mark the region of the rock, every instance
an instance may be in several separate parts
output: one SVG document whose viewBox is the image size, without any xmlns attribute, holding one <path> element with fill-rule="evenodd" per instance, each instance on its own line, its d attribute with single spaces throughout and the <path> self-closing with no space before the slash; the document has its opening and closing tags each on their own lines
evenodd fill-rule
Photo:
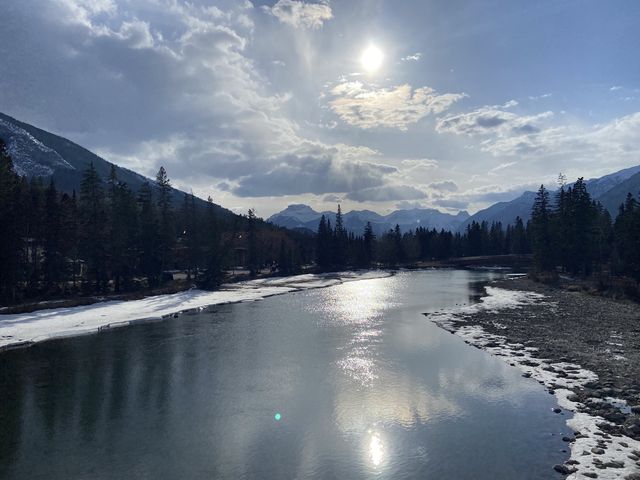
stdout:
<svg viewBox="0 0 640 480">
<path fill-rule="evenodd" d="M 604 415 L 604 418 L 609 421 L 614 423 L 618 423 L 619 424 L 625 422 L 626 418 L 625 414 L 621 412 L 612 412 Z"/>
<path fill-rule="evenodd" d="M 624 442 L 619 442 L 619 444 L 623 447 L 627 448 L 629 447 L 628 443 Z"/>
<path fill-rule="evenodd" d="M 562 474 L 567 475 L 568 475 L 577 471 L 577 469 L 575 468 L 560 464 L 557 464 L 553 466 L 554 470 Z"/>
<path fill-rule="evenodd" d="M 631 406 L 631 410 L 633 413 L 640 414 L 640 405 L 633 405 L 635 406 Z"/>
<path fill-rule="evenodd" d="M 572 402 L 578 402 L 580 399 L 578 395 L 574 394 L 571 394 L 567 396 L 567 399 Z"/>
<path fill-rule="evenodd" d="M 575 465 L 580 463 L 579 461 L 572 459 L 569 460 L 565 462 L 565 463 L 569 465 Z"/>
<path fill-rule="evenodd" d="M 625 480 L 640 480 L 640 473 L 633 473 L 624 477 Z"/>
<path fill-rule="evenodd" d="M 624 468 L 624 462 L 620 461 L 612 460 L 605 463 L 604 464 L 605 467 L 612 468 Z"/>
<path fill-rule="evenodd" d="M 606 452 L 601 448 L 593 447 L 591 450 L 591 452 L 595 454 L 600 455 L 604 454 Z"/>
<path fill-rule="evenodd" d="M 521 375 L 526 378 L 530 378 L 532 376 L 530 372 L 526 372 Z"/>
<path fill-rule="evenodd" d="M 589 478 L 596 478 L 599 476 L 596 473 L 592 472 L 583 472 L 582 475 Z"/>
<path fill-rule="evenodd" d="M 553 408 L 553 412 L 556 413 L 560 413 L 563 411 L 559 408 Z"/>
<path fill-rule="evenodd" d="M 575 441 L 575 439 L 565 436 L 563 436 L 562 439 L 562 441 L 567 442 L 571 442 Z"/>
</svg>

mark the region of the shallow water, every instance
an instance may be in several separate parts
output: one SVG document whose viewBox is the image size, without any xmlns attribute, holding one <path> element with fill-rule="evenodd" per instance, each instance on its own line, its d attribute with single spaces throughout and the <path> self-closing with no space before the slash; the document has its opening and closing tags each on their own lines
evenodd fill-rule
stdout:
<svg viewBox="0 0 640 480">
<path fill-rule="evenodd" d="M 0 354 L 0 478 L 154 478 L 334 478 L 535 479 L 553 477 L 552 465 L 568 458 L 561 436 L 568 433 L 564 416 L 552 413 L 554 399 L 542 387 L 502 361 L 472 347 L 428 321 L 421 313 L 471 302 L 478 294 L 477 283 L 497 274 L 454 270 L 401 273 L 393 277 L 360 281 L 268 298 L 262 301 L 222 306 L 152 324 L 138 325 L 90 336 L 46 342 L 30 348 Z"/>
</svg>

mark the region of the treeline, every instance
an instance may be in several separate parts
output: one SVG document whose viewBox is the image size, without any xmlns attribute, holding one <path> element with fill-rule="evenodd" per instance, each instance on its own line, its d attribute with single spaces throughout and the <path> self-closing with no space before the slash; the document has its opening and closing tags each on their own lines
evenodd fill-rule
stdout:
<svg viewBox="0 0 640 480">
<path fill-rule="evenodd" d="M 403 233 L 398 225 L 378 238 L 374 235 L 371 223 L 367 223 L 361 235 L 356 235 L 352 232 L 348 233 L 344 227 L 340 206 L 338 206 L 334 227 L 323 214 L 319 222 L 316 240 L 316 264 L 321 271 L 338 270 L 348 267 L 368 268 L 374 265 L 389 267 L 411 264 L 422 261 L 444 260 L 456 257 L 531 253 L 531 247 L 529 227 L 518 217 L 513 225 L 508 225 L 505 229 L 501 223 L 472 222 L 463 234 L 421 227 Z"/>
<path fill-rule="evenodd" d="M 69 194 L 58 191 L 52 180 L 45 185 L 41 178 L 27 179 L 16 174 L 4 143 L 0 140 L 0 299 L 4 305 L 33 298 L 69 296 L 80 294 L 123 292 L 155 288 L 173 279 L 172 271 L 186 272 L 186 279 L 206 288 L 215 288 L 222 280 L 225 269 L 241 264 L 247 266 L 253 275 L 267 265 L 280 263 L 282 272 L 294 273 L 303 262 L 309 262 L 313 254 L 295 234 L 268 226 L 249 211 L 248 215 L 219 218 L 211 198 L 205 203 L 186 193 L 181 205 L 172 204 L 172 188 L 164 168 L 160 168 L 155 181 L 145 183 L 136 193 L 118 179 L 115 165 L 107 179 L 101 178 L 92 163 L 84 173 L 80 191 Z"/>
<path fill-rule="evenodd" d="M 636 282 L 640 282 L 640 205 L 630 192 L 613 222 L 607 210 L 599 203 L 593 200 L 587 190 L 584 180 L 580 178 L 570 187 L 562 186 L 556 193 L 553 199 L 543 184 L 537 192 L 533 208 L 530 228 L 535 270 L 539 273 L 556 273 L 558 268 L 567 273 L 584 276 L 589 276 L 595 273 L 633 278 Z"/>
</svg>

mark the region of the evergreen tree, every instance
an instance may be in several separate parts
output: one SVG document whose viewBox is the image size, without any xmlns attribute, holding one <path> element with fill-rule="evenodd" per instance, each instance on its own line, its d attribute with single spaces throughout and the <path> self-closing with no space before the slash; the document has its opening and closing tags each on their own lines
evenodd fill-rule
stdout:
<svg viewBox="0 0 640 480">
<path fill-rule="evenodd" d="M 369 267 L 373 261 L 374 257 L 374 249 L 375 237 L 371 223 L 367 222 L 364 229 L 363 238 L 364 260 L 364 266 Z"/>
<path fill-rule="evenodd" d="M 106 240 L 106 211 L 104 193 L 102 182 L 94 166 L 91 162 L 84 174 L 81 186 L 79 212 L 80 222 L 79 229 L 81 257 L 86 261 L 89 282 L 94 282 L 97 290 L 106 290 L 107 285 L 106 256 L 105 248 Z"/>
<path fill-rule="evenodd" d="M 160 263 L 160 273 L 172 266 L 172 255 L 175 242 L 175 234 L 173 212 L 171 201 L 171 194 L 172 188 L 165 169 L 161 166 L 156 177 L 156 185 L 158 193 L 157 205 L 158 211 L 158 251 Z"/>
<path fill-rule="evenodd" d="M 139 250 L 140 258 L 139 262 L 141 273 L 147 277 L 149 285 L 155 285 L 159 284 L 161 268 L 160 261 L 158 220 L 151 187 L 148 182 L 145 182 L 138 191 L 138 202 L 140 211 L 139 228 Z"/>
<path fill-rule="evenodd" d="M 43 266 L 45 289 L 49 290 L 53 287 L 58 285 L 64 272 L 64 258 L 62 255 L 62 228 L 61 207 L 59 202 L 58 193 L 52 178 L 46 191 L 45 196 L 44 221 L 43 236 L 44 240 L 43 247 L 43 253 L 44 259 Z"/>
<path fill-rule="evenodd" d="M 256 217 L 253 209 L 249 209 L 247 217 L 247 234 L 248 256 L 248 261 L 249 273 L 251 277 L 256 276 L 260 268 L 260 264 L 258 256 L 257 236 L 256 229 Z"/>
<path fill-rule="evenodd" d="M 532 210 L 531 227 L 534 258 L 534 266 L 538 271 L 545 272 L 551 271 L 555 268 L 554 256 L 554 244 L 552 238 L 549 198 L 549 193 L 542 184 L 535 198 Z"/>
<path fill-rule="evenodd" d="M 14 172 L 12 160 L 2 139 L 0 139 L 0 223 L 2 230 L 0 237 L 0 300 L 14 302 L 18 297 L 19 282 L 21 275 L 20 263 L 23 239 L 20 224 L 19 204 L 20 200 L 20 183 L 18 177 Z"/>
<path fill-rule="evenodd" d="M 346 231 L 343 224 L 343 218 L 340 205 L 338 204 L 334 234 L 333 239 L 333 258 L 332 265 L 339 269 L 344 268 L 347 262 L 347 249 L 348 239 Z"/>
</svg>

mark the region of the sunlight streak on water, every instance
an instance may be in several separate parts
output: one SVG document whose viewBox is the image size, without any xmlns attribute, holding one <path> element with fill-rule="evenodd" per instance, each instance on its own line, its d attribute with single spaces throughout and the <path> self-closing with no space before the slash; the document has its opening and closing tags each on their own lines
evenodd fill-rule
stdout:
<svg viewBox="0 0 640 480">
<path fill-rule="evenodd" d="M 370 436 L 368 444 L 368 456 L 371 463 L 374 467 L 379 467 L 384 459 L 384 451 L 385 453 L 384 445 L 381 438 L 379 433 L 373 432 Z"/>
</svg>

